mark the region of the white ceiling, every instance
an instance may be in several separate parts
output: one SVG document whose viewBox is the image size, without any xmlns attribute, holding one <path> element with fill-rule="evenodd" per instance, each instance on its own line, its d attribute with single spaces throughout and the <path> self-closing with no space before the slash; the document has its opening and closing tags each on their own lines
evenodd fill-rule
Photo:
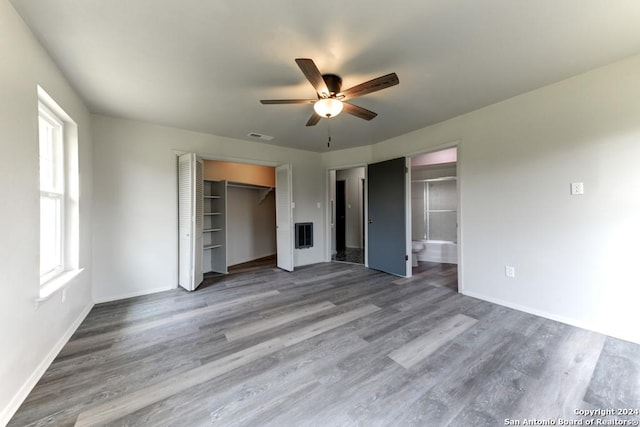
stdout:
<svg viewBox="0 0 640 427">
<path fill-rule="evenodd" d="M 485 106 L 640 52 L 640 0 L 398 0 L 391 2 L 326 0 L 321 2 L 286 0 L 253 1 L 211 0 L 12 0 L 13 5 L 85 100 L 92 112 L 248 140 L 249 131 L 275 136 L 269 143 L 315 151 L 327 151 L 327 118 L 314 127 L 304 127 L 312 111 L 312 105 L 260 105 L 259 99 L 314 98 L 316 93 L 293 60 L 299 57 L 313 58 L 321 72 L 341 75 L 344 89 L 390 72 L 396 72 L 401 84 L 352 101 L 379 114 L 370 122 L 343 113 L 331 120 L 332 150 L 375 143 Z"/>
</svg>

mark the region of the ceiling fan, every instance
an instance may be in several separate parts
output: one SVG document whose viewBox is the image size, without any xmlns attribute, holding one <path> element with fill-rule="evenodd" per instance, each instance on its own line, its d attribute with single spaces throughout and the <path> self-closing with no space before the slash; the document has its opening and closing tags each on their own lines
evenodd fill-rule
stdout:
<svg viewBox="0 0 640 427">
<path fill-rule="evenodd" d="M 307 122 L 305 126 L 315 126 L 322 117 L 331 118 L 343 111 L 366 120 L 370 120 L 377 116 L 377 113 L 345 101 L 354 98 L 384 89 L 398 84 L 399 80 L 395 72 L 365 82 L 345 90 L 341 90 L 342 80 L 337 74 L 321 74 L 313 60 L 306 58 L 299 58 L 294 60 L 317 92 L 317 99 L 295 99 L 261 100 L 261 104 L 314 104 L 314 112 Z"/>
</svg>

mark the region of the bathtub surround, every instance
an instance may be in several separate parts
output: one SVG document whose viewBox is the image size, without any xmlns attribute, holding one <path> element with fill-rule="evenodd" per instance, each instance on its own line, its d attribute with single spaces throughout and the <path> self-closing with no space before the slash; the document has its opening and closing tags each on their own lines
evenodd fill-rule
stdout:
<svg viewBox="0 0 640 427">
<path fill-rule="evenodd" d="M 441 263 L 458 264 L 457 253 L 457 244 L 453 242 L 428 240 L 423 240 L 423 249 L 417 253 L 417 260 L 421 261 Z"/>
</svg>

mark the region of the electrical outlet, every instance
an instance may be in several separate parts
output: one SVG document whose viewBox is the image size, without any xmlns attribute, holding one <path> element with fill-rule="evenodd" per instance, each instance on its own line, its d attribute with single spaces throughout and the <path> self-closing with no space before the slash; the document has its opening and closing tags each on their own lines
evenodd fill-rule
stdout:
<svg viewBox="0 0 640 427">
<path fill-rule="evenodd" d="M 515 267 L 507 265 L 505 267 L 505 276 L 509 278 L 515 278 Z"/>
<path fill-rule="evenodd" d="M 584 194 L 584 183 L 582 182 L 574 182 L 572 183 L 571 184 L 571 195 L 580 195 Z"/>
</svg>

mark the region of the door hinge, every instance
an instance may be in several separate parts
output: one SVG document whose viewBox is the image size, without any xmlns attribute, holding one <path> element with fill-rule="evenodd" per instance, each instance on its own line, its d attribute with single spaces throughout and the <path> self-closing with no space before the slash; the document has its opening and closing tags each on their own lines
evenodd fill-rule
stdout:
<svg viewBox="0 0 640 427">
<path fill-rule="evenodd" d="M 409 260 L 409 256 L 407 255 L 405 255 L 405 261 L 408 261 Z"/>
<path fill-rule="evenodd" d="M 405 173 L 408 173 L 409 171 L 408 167 L 405 166 Z"/>
</svg>

